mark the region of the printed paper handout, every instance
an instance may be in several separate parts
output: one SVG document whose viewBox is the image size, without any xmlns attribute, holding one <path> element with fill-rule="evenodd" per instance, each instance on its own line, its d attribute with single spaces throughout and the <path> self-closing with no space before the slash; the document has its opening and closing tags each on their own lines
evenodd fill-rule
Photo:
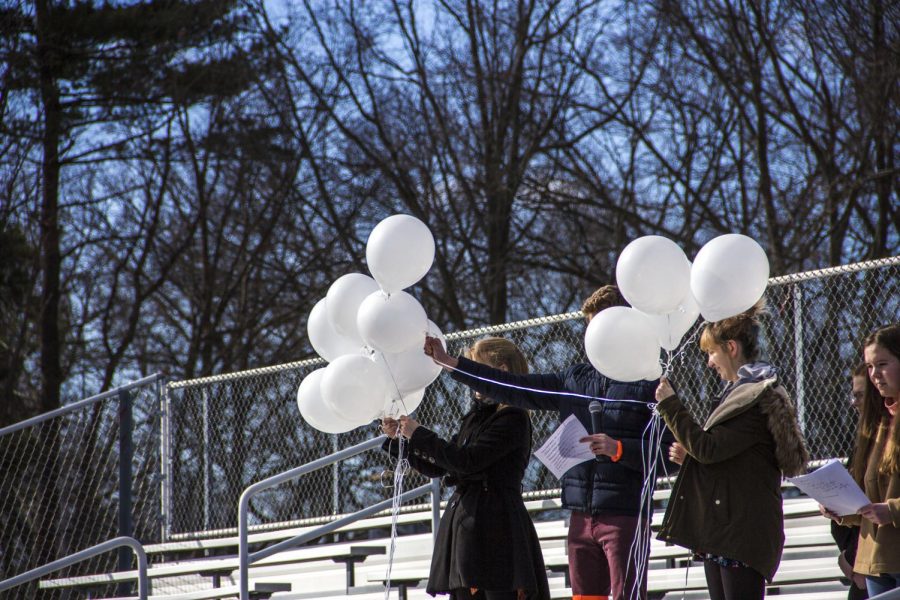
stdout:
<svg viewBox="0 0 900 600">
<path fill-rule="evenodd" d="M 802 491 L 839 516 L 854 514 L 861 508 L 871 502 L 853 479 L 841 462 L 836 459 L 832 459 L 815 471 L 811 473 L 787 479 Z"/>
<path fill-rule="evenodd" d="M 534 454 L 552 473 L 558 480 L 567 471 L 575 465 L 595 458 L 587 443 L 579 442 L 580 439 L 588 435 L 586 429 L 574 415 L 570 415 L 548 438 L 544 443 Z"/>
</svg>

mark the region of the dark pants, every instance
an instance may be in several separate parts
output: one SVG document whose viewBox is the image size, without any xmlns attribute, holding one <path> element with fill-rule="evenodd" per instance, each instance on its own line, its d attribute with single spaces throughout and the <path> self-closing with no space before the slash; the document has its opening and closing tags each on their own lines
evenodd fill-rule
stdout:
<svg viewBox="0 0 900 600">
<path fill-rule="evenodd" d="M 704 569 L 711 600 L 758 600 L 765 597 L 765 580 L 762 574 L 749 567 L 724 567 L 711 560 L 704 560 Z"/>
<path fill-rule="evenodd" d="M 456 600 L 517 600 L 519 596 L 519 591 L 492 591 L 478 590 L 473 595 L 469 589 L 460 589 L 450 596 Z"/>
<path fill-rule="evenodd" d="M 574 600 L 596 600 L 609 597 L 614 600 L 638 598 L 646 599 L 646 553 L 635 562 L 630 559 L 631 547 L 634 540 L 638 522 L 638 517 L 615 515 L 593 515 L 572 511 L 568 533 L 568 553 L 571 587 Z M 638 565 L 645 574 L 634 590 Z"/>
</svg>

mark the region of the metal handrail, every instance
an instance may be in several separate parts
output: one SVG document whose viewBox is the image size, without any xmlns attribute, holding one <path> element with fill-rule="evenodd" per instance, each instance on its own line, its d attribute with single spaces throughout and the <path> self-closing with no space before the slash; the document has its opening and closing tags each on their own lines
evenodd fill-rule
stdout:
<svg viewBox="0 0 900 600">
<path fill-rule="evenodd" d="M 74 564 L 115 548 L 123 546 L 131 547 L 137 557 L 138 565 L 138 594 L 140 600 L 148 600 L 149 587 L 147 571 L 148 567 L 146 554 L 140 542 L 130 537 L 122 536 L 101 543 L 63 558 L 5 580 L 0 581 L 0 592 L 42 577 L 49 573 Z"/>
<path fill-rule="evenodd" d="M 369 450 L 381 446 L 386 437 L 382 435 L 377 437 L 258 482 L 245 489 L 240 498 L 238 511 L 239 559 L 239 576 L 240 600 L 249 600 L 249 564 L 331 532 L 339 528 L 387 509 L 393 505 L 394 499 L 388 499 L 328 523 L 308 532 L 269 546 L 251 554 L 249 552 L 249 535 L 248 518 L 250 498 L 264 490 Z M 439 483 L 433 482 L 403 493 L 398 499 L 402 503 L 432 492 L 433 520 L 437 518 L 440 508 L 433 505 L 440 502 Z"/>
<path fill-rule="evenodd" d="M 26 428 L 56 417 L 72 412 L 110 397 L 115 396 L 124 391 L 143 386 L 154 382 L 162 378 L 161 374 L 157 373 L 134 381 L 81 400 L 8 426 L 0 429 L 0 437 Z"/>
</svg>

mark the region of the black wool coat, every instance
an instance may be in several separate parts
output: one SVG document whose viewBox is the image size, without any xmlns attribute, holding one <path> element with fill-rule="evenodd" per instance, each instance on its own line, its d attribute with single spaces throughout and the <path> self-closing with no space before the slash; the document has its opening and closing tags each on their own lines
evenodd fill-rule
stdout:
<svg viewBox="0 0 900 600">
<path fill-rule="evenodd" d="M 531 425 L 528 413 L 522 409 L 477 403 L 463 419 L 459 432 L 448 442 L 424 426 L 419 426 L 408 441 L 404 452 L 412 467 L 428 477 L 446 476 L 445 483 L 457 487 L 442 516 L 435 544 L 427 590 L 431 595 L 469 588 L 491 591 L 507 591 L 523 589 L 530 600 L 549 600 L 548 583 L 538 538 L 522 498 L 521 485 L 531 452 Z M 397 442 L 388 440 L 384 448 L 397 447 Z"/>
</svg>

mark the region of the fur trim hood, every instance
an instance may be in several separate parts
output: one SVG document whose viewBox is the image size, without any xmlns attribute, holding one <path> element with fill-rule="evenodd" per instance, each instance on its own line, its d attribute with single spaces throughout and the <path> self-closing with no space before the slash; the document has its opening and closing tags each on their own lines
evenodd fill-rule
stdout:
<svg viewBox="0 0 900 600">
<path fill-rule="evenodd" d="M 799 424 L 795 407 L 786 390 L 778 382 L 777 377 L 771 377 L 756 382 L 739 385 L 733 388 L 709 417 L 704 426 L 705 431 L 716 424 L 738 415 L 757 403 L 767 419 L 767 426 L 775 442 L 775 453 L 779 468 L 785 477 L 792 477 L 805 473 L 809 456 Z"/>
</svg>

